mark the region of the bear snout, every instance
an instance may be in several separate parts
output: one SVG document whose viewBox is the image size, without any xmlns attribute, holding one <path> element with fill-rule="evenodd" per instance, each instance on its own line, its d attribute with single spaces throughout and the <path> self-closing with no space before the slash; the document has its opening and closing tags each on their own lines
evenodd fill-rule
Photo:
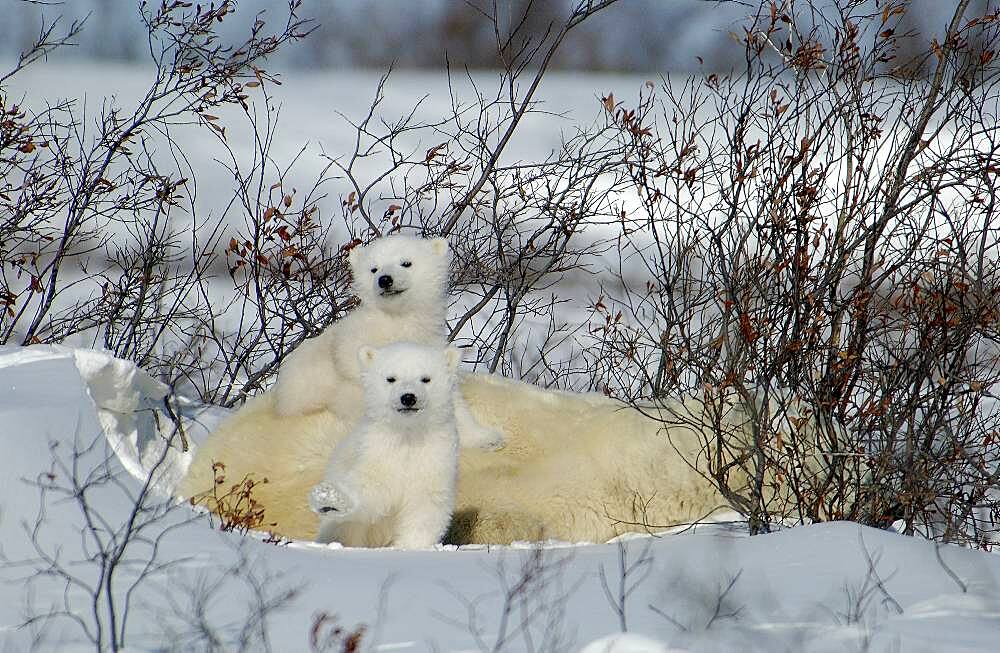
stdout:
<svg viewBox="0 0 1000 653">
<path fill-rule="evenodd" d="M 380 288 L 384 290 L 388 290 L 392 288 L 393 284 L 393 278 L 389 275 L 381 275 L 378 279 L 377 283 Z"/>
<path fill-rule="evenodd" d="M 399 398 L 404 410 L 416 410 L 415 406 L 417 402 L 416 394 L 410 393 L 404 393 Z"/>
</svg>

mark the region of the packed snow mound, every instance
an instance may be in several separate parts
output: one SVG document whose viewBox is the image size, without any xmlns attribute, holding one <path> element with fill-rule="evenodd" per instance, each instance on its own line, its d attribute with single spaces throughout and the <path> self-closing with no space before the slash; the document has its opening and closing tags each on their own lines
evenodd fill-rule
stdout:
<svg viewBox="0 0 1000 653">
<path fill-rule="evenodd" d="M 581 649 L 579 653 L 684 653 L 685 649 L 670 648 L 665 644 L 651 639 L 644 636 L 631 633 L 618 633 L 595 640 Z"/>
<path fill-rule="evenodd" d="M 155 467 L 157 472 L 153 485 L 156 491 L 164 495 L 171 495 L 174 487 L 184 475 L 192 458 L 194 447 L 227 412 L 220 409 L 199 405 L 183 398 L 169 396 L 169 388 L 129 361 L 117 358 L 109 352 L 56 345 L 37 345 L 28 347 L 0 346 L 0 370 L 44 361 L 72 363 L 92 406 L 103 433 L 122 466 L 136 479 L 146 480 Z M 172 411 L 180 421 L 180 432 L 176 438 L 169 438 L 176 427 L 169 416 Z M 166 446 L 170 440 L 174 446 Z M 170 400 L 169 412 L 166 402 Z"/>
</svg>

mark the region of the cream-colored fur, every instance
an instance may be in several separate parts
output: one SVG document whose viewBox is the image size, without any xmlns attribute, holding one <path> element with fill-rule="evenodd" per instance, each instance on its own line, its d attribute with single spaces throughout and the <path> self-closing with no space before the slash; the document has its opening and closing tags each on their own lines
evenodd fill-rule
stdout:
<svg viewBox="0 0 1000 653">
<path fill-rule="evenodd" d="M 697 462 L 703 436 L 700 430 L 681 425 L 664 428 L 661 422 L 600 395 L 551 391 L 496 376 L 468 375 L 461 379 L 461 392 L 473 416 L 483 424 L 503 431 L 507 439 L 503 450 L 489 451 L 467 448 L 460 451 L 458 488 L 453 525 L 446 541 L 496 543 L 543 538 L 601 542 L 622 532 L 689 523 L 727 505 L 709 481 L 688 464 Z M 179 492 L 186 497 L 212 487 L 211 461 L 224 461 L 229 478 L 237 479 L 248 473 L 267 477 L 269 483 L 255 487 L 255 495 L 265 508 L 267 522 L 277 522 L 276 531 L 289 538 L 315 539 L 319 523 L 306 501 L 312 487 L 322 480 L 326 464 L 335 446 L 353 427 L 327 410 L 298 416 L 282 416 L 275 411 L 275 393 L 269 392 L 253 399 L 220 426 L 199 449 Z M 697 419 L 703 409 L 698 402 L 665 404 L 669 410 Z M 737 425 L 741 416 L 733 415 L 728 420 Z"/>
<path fill-rule="evenodd" d="M 702 445 L 700 431 L 677 425 L 665 429 L 660 421 L 604 396 L 547 390 L 495 376 L 475 376 L 465 381 L 462 391 L 477 418 L 509 434 L 505 450 L 488 455 L 466 450 L 461 457 L 458 497 L 451 535 L 455 541 L 507 543 L 511 541 L 551 538 L 562 540 L 603 542 L 623 532 L 642 531 L 695 521 L 727 506 L 723 498 L 691 464 L 697 461 Z M 702 408 L 671 401 L 669 408 L 691 418 Z"/>
<path fill-rule="evenodd" d="M 320 518 L 317 541 L 324 543 L 335 541 L 348 546 L 394 546 L 402 548 L 430 547 L 440 542 L 449 525 L 454 505 L 458 455 L 458 437 L 454 413 L 455 372 L 460 355 L 457 349 L 398 343 L 378 349 L 363 347 L 359 355 L 367 412 L 354 429 L 334 447 L 324 478 L 309 494 L 310 507 Z"/>
</svg>

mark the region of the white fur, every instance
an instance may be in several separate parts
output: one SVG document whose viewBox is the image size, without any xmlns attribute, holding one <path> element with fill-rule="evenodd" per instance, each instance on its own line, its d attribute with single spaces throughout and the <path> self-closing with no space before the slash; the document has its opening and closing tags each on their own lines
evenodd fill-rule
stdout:
<svg viewBox="0 0 1000 653">
<path fill-rule="evenodd" d="M 706 409 L 698 399 L 665 402 L 643 413 L 602 396 L 547 390 L 501 377 L 473 374 L 459 378 L 460 392 L 476 419 L 507 434 L 506 446 L 497 452 L 465 447 L 459 452 L 459 477 L 453 522 L 447 541 L 455 543 L 507 543 L 548 537 L 571 541 L 606 541 L 622 532 L 661 528 L 700 519 L 728 504 L 706 476 L 706 461 L 717 453 L 713 446 L 704 451 L 703 441 L 715 442 L 711 420 L 699 425 Z M 310 489 L 323 479 L 324 466 L 335 446 L 349 433 L 351 427 L 327 410 L 291 418 L 276 415 L 273 392 L 253 398 L 227 420 L 200 446 L 179 491 L 185 497 L 212 488 L 211 461 L 223 461 L 230 478 L 267 477 L 270 482 L 255 486 L 255 497 L 265 509 L 267 522 L 278 522 L 275 531 L 289 538 L 315 539 L 318 520 L 305 501 Z M 722 460 L 741 453 L 752 436 L 742 430 L 748 416 L 737 406 L 723 416 L 728 431 Z M 730 470 L 729 482 L 736 485 L 748 480 L 738 467 Z"/>
<path fill-rule="evenodd" d="M 406 343 L 396 343 L 377 350 L 362 346 L 359 356 L 367 413 L 349 434 L 334 447 L 323 481 L 310 490 L 309 507 L 321 517 L 317 542 L 336 541 L 348 546 L 394 546 L 402 548 L 428 547 L 440 542 L 449 524 L 455 500 L 459 440 L 454 415 L 455 372 L 459 356 L 457 350 Z"/>
<path fill-rule="evenodd" d="M 696 520 L 727 504 L 707 479 L 694 467 L 705 461 L 699 454 L 703 433 L 687 426 L 665 427 L 660 422 L 602 396 L 551 391 L 501 377 L 474 374 L 460 377 L 460 391 L 476 419 L 505 433 L 507 442 L 499 452 L 465 447 L 459 453 L 459 478 L 450 543 L 504 543 L 548 537 L 572 541 L 605 541 L 624 531 L 644 531 L 643 523 L 664 527 Z M 315 539 L 319 520 L 306 501 L 312 487 L 323 480 L 324 468 L 338 442 L 349 436 L 351 426 L 327 410 L 288 418 L 276 414 L 274 393 L 269 392 L 254 398 L 219 426 L 197 451 L 179 492 L 184 497 L 212 488 L 211 461 L 225 462 L 228 477 L 241 478 L 246 474 L 268 478 L 268 483 L 255 486 L 255 497 L 264 508 L 267 522 L 276 522 L 275 532 L 290 538 Z M 696 416 L 702 407 L 694 403 L 674 406 Z"/>
<path fill-rule="evenodd" d="M 292 417 L 326 410 L 351 423 L 358 418 L 363 403 L 358 355 L 363 346 L 376 348 L 405 340 L 444 348 L 447 280 L 451 256 L 447 240 L 440 238 L 425 239 L 414 236 L 393 235 L 350 250 L 349 261 L 353 279 L 352 288 L 360 300 L 360 306 L 333 324 L 318 336 L 301 344 L 282 364 L 274 391 L 278 416 Z M 462 445 L 492 449 L 502 447 L 503 437 L 499 431 L 481 426 L 460 398 L 455 408 Z M 383 276 L 393 279 L 389 289 L 379 286 Z"/>
</svg>

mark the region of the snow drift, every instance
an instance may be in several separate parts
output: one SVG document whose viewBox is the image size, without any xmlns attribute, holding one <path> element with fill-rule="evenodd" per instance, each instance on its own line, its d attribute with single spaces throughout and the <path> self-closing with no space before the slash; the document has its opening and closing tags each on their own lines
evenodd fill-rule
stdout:
<svg viewBox="0 0 1000 653">
<path fill-rule="evenodd" d="M 626 538 L 610 544 L 582 546 L 442 547 L 424 551 L 354 550 L 296 542 L 277 545 L 213 530 L 207 519 L 164 495 L 191 455 L 178 444 L 166 451 L 162 441 L 165 387 L 134 366 L 100 352 L 53 347 L 0 348 L 0 467 L 0 578 L 5 584 L 5 600 L 0 603 L 0 649 L 93 650 L 95 642 L 116 642 L 133 650 L 192 650 L 212 641 L 223 647 L 304 650 L 335 623 L 349 630 L 365 624 L 362 642 L 373 650 L 519 650 L 654 651 L 841 650 L 993 651 L 1000 628 L 1000 560 L 997 556 L 843 523 L 820 524 L 749 539 L 738 525 L 711 525 L 680 535 Z M 222 413 L 182 402 L 177 404 L 192 448 Z M 151 467 L 161 460 L 167 470 L 148 482 Z"/>
</svg>

